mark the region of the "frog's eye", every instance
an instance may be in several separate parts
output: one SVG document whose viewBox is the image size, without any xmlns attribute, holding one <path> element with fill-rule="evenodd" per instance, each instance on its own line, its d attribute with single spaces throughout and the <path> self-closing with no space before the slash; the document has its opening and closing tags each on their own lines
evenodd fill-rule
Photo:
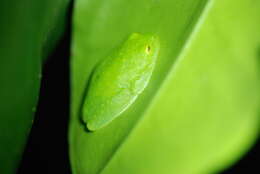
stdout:
<svg viewBox="0 0 260 174">
<path fill-rule="evenodd" d="M 146 53 L 149 54 L 151 50 L 151 49 L 150 45 L 147 45 L 146 49 Z"/>
</svg>

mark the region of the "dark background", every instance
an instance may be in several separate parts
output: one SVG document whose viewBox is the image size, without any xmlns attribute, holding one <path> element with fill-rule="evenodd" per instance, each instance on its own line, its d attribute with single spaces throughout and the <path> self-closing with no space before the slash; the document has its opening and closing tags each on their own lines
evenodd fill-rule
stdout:
<svg viewBox="0 0 260 174">
<path fill-rule="evenodd" d="M 43 68 L 43 75 L 39 100 L 38 106 L 35 118 L 26 148 L 19 168 L 17 173 L 20 174 L 71 174 L 68 153 L 68 139 L 67 135 L 68 129 L 70 93 L 69 80 L 69 65 L 71 33 L 71 28 L 70 30 L 71 23 L 68 22 L 65 34 L 54 51 L 49 57 Z M 255 174 L 260 173 L 260 158 L 259 154 L 260 150 L 260 141 L 259 138 L 254 147 L 239 161 L 228 169 L 222 172 L 222 174 Z M 71 9 L 68 18 L 69 22 L 71 18 Z"/>
</svg>

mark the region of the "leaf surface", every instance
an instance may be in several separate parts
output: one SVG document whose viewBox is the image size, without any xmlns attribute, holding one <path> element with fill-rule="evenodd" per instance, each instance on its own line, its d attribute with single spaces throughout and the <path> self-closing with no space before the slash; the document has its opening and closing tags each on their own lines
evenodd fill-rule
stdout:
<svg viewBox="0 0 260 174">
<path fill-rule="evenodd" d="M 36 108 L 41 76 L 41 68 L 42 58 L 48 54 L 61 35 L 64 21 L 65 13 L 67 8 L 68 0 L 45 0 L 43 1 L 29 0 L 22 1 L 16 0 L 11 1 L 7 0 L 2 0 L 0 7 L 0 174 L 11 174 L 15 172 L 23 151 L 30 128 L 33 122 L 33 118 Z"/>
<path fill-rule="evenodd" d="M 113 157 L 118 148 L 122 145 L 137 123 L 145 116 L 145 112 L 153 100 L 162 83 L 171 69 L 177 57 L 180 53 L 191 34 L 208 1 L 206 0 L 193 1 L 185 0 L 177 0 L 173 1 L 167 0 L 142 1 L 138 0 L 127 1 L 113 0 L 99 0 L 95 1 L 77 0 L 75 3 L 73 22 L 73 32 L 72 55 L 71 69 L 72 85 L 72 96 L 70 130 L 70 155 L 73 172 L 79 174 L 93 174 L 100 173 L 106 166 Z M 145 90 L 130 108 L 124 112 L 121 116 L 105 127 L 93 133 L 86 132 L 85 125 L 80 121 L 81 113 L 81 106 L 84 95 L 84 91 L 91 73 L 96 64 L 114 49 L 133 32 L 157 34 L 161 42 L 161 49 L 153 75 L 148 86 Z M 129 167 L 137 168 L 129 162 Z"/>
</svg>

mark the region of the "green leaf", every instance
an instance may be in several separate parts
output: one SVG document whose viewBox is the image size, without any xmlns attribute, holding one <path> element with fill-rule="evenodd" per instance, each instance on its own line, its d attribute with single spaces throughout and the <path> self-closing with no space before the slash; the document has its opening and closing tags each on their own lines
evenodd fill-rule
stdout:
<svg viewBox="0 0 260 174">
<path fill-rule="evenodd" d="M 72 64 L 71 63 L 72 76 L 72 98 L 70 130 L 70 154 L 73 172 L 79 174 L 90 174 L 99 173 L 110 161 L 114 157 L 115 153 L 127 138 L 130 132 L 132 132 L 135 125 L 146 116 L 145 112 L 149 107 L 175 61 L 194 28 L 207 2 L 206 0 L 195 1 L 183 0 L 178 0 L 174 1 L 168 0 L 156 0 L 152 1 L 136 0 L 129 1 L 111 0 L 99 0 L 95 1 L 77 0 L 75 4 L 73 23 Z M 106 56 L 133 32 L 155 34 L 160 38 L 161 44 L 161 49 L 152 78 L 147 88 L 139 97 L 134 104 L 119 117 L 106 127 L 93 133 L 86 132 L 85 128 L 80 119 L 81 115 L 81 105 L 84 95 L 84 91 L 91 73 L 97 62 Z M 131 159 L 129 159 L 128 168 L 136 169 L 139 166 L 133 164 Z M 152 167 L 143 166 L 148 171 L 153 169 Z M 160 132 L 156 127 L 152 130 Z M 132 172 L 125 169 L 124 172 Z M 122 166 L 118 166 L 119 171 Z M 162 160 L 162 156 L 158 159 Z M 165 105 L 165 103 L 160 104 Z"/>
<path fill-rule="evenodd" d="M 151 174 L 174 173 L 179 174 L 214 173 L 218 172 L 231 164 L 247 151 L 255 140 L 259 132 L 259 113 L 260 97 L 259 88 L 260 82 L 259 51 L 260 45 L 259 20 L 260 2 L 244 0 L 219 0 L 213 3 L 205 1 L 171 0 L 144 1 L 146 0 L 124 1 L 117 0 L 95 1 L 77 0 L 75 4 L 73 27 L 72 60 L 71 64 L 72 90 L 71 116 L 69 138 L 72 169 L 74 174 L 120 174 L 153 173 Z M 153 76 L 147 88 L 132 106 L 110 124 L 103 128 L 94 132 L 87 132 L 80 120 L 81 115 L 80 108 L 85 88 L 91 72 L 98 61 L 108 54 L 131 32 L 156 33 L 160 38 L 162 47 Z"/>
<path fill-rule="evenodd" d="M 47 55 L 51 48 L 50 45 L 54 45 L 58 38 L 61 34 L 62 30 L 58 29 L 63 23 L 68 0 L 49 0 L 45 1 L 27 0 L 23 1 L 15 0 L 2 0 L 0 7 L 0 174 L 7 174 L 15 173 L 18 163 L 21 158 L 22 152 L 33 121 L 33 116 L 36 109 L 41 73 L 41 65 L 42 57 Z M 53 39 L 47 39 L 52 36 Z M 58 28 L 54 26 L 59 25 Z"/>
<path fill-rule="evenodd" d="M 186 174 L 203 173 L 217 173 L 234 162 L 249 149 L 259 135 L 260 118 L 259 114 L 260 98 L 259 88 L 260 84 L 259 50 L 260 42 L 259 23 L 255 22 L 260 19 L 260 2 L 244 0 L 236 1 L 219 0 L 214 3 L 207 16 L 205 21 L 188 49 L 184 50 L 179 58 L 150 105 L 134 129 L 109 161 L 102 173 L 107 174 L 124 173 L 166 173 Z M 110 142 L 104 141 L 104 146 Z"/>
</svg>

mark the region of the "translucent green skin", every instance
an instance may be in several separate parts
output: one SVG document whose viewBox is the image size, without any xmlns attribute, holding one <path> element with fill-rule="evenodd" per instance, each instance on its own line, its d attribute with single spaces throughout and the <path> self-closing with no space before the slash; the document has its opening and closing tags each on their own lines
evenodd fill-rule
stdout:
<svg viewBox="0 0 260 174">
<path fill-rule="evenodd" d="M 89 83 L 86 96 L 83 105 L 83 120 L 86 124 L 88 130 L 93 131 L 102 128 L 118 116 L 132 104 L 147 85 L 151 77 L 159 50 L 159 43 L 158 38 L 152 35 L 144 35 L 133 33 L 122 45 L 119 49 L 102 61 L 96 68 L 93 73 Z"/>
</svg>

